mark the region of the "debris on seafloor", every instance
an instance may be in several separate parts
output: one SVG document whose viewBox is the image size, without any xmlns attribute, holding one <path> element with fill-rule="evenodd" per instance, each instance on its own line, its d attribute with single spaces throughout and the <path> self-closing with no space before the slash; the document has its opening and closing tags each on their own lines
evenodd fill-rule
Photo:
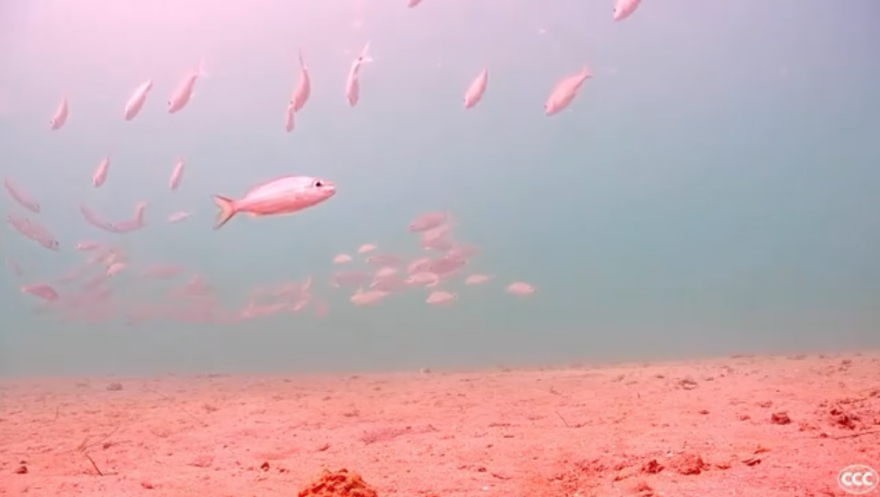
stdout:
<svg viewBox="0 0 880 497">
<path fill-rule="evenodd" d="M 376 491 L 365 482 L 359 473 L 351 472 L 344 468 L 337 471 L 330 471 L 325 468 L 320 475 L 296 495 L 299 497 L 377 497 Z"/>
</svg>

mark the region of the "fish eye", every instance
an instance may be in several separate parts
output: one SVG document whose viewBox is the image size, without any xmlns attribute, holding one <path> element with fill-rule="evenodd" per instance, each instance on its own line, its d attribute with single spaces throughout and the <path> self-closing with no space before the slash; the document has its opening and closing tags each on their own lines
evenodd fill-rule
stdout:
<svg viewBox="0 0 880 497">
<path fill-rule="evenodd" d="M 320 180 L 316 180 L 313 185 L 315 187 L 320 188 L 324 186 L 324 183 Z"/>
</svg>

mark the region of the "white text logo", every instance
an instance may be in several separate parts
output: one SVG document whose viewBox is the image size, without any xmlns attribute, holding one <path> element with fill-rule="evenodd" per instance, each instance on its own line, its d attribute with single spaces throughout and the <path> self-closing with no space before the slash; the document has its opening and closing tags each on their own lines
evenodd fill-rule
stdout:
<svg viewBox="0 0 880 497">
<path fill-rule="evenodd" d="M 876 489 L 880 483 L 880 476 L 877 471 L 870 467 L 865 465 L 852 465 L 842 469 L 838 475 L 838 484 L 841 489 L 850 494 L 858 495 L 862 494 L 866 494 Z"/>
</svg>

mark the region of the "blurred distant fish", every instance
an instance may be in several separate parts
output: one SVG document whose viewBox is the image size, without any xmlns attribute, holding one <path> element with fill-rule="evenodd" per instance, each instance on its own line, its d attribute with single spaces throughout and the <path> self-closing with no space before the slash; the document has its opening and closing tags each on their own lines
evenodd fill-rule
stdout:
<svg viewBox="0 0 880 497">
<path fill-rule="evenodd" d="M 267 182 L 252 188 L 243 198 L 236 200 L 217 195 L 214 196 L 214 202 L 220 210 L 213 229 L 219 229 L 238 213 L 242 212 L 250 214 L 255 217 L 276 215 L 291 214 L 319 204 L 334 196 L 336 192 L 335 185 L 330 181 L 304 176 L 285 176 Z"/>
<path fill-rule="evenodd" d="M 408 0 L 407 7 L 412 8 L 416 7 L 417 6 L 421 3 L 422 0 Z"/>
<path fill-rule="evenodd" d="M 533 286 L 527 283 L 523 282 L 514 282 L 507 286 L 506 289 L 507 292 L 513 295 L 522 296 L 526 296 L 534 294 L 536 290 Z"/>
<path fill-rule="evenodd" d="M 294 130 L 295 124 L 295 110 L 293 105 L 289 104 L 286 110 L 285 115 L 285 131 L 289 133 Z"/>
<path fill-rule="evenodd" d="M 628 17 L 636 11 L 640 4 L 641 0 L 614 0 L 613 15 L 613 21 L 622 21 Z"/>
<path fill-rule="evenodd" d="M 346 254 L 338 254 L 333 258 L 332 262 L 335 264 L 346 264 L 352 262 L 352 257 Z"/>
<path fill-rule="evenodd" d="M 583 83 L 592 76 L 589 68 L 585 67 L 577 74 L 565 77 L 558 82 L 552 91 L 547 100 L 544 107 L 545 115 L 550 116 L 558 113 L 568 107 L 577 95 Z"/>
<path fill-rule="evenodd" d="M 439 211 L 434 212 L 429 212 L 421 215 L 416 218 L 410 223 L 408 228 L 411 233 L 419 233 L 431 230 L 438 227 L 446 222 L 448 218 L 448 213 Z"/>
<path fill-rule="evenodd" d="M 177 223 L 182 221 L 186 219 L 191 216 L 190 212 L 183 211 L 179 211 L 171 214 L 167 219 L 167 223 Z"/>
<path fill-rule="evenodd" d="M 356 106 L 359 100 L 359 72 L 360 68 L 363 63 L 372 62 L 373 60 L 369 54 L 370 43 L 368 42 L 356 60 L 352 63 L 346 84 L 346 98 L 351 107 Z"/>
<path fill-rule="evenodd" d="M 376 254 L 365 258 L 365 262 L 372 265 L 379 266 L 394 266 L 399 265 L 403 262 L 401 260 L 398 256 L 391 254 Z"/>
<path fill-rule="evenodd" d="M 106 276 L 110 277 L 114 276 L 120 272 L 128 266 L 123 262 L 114 262 L 108 266 L 106 270 Z"/>
<path fill-rule="evenodd" d="M 92 181 L 94 188 L 99 188 L 105 183 L 107 176 L 110 164 L 110 155 L 102 159 L 99 163 L 93 175 Z"/>
<path fill-rule="evenodd" d="M 21 291 L 39 298 L 47 302 L 53 302 L 58 300 L 59 296 L 56 290 L 48 284 L 42 283 L 37 283 L 35 284 L 25 285 L 21 287 Z"/>
<path fill-rule="evenodd" d="M 50 120 L 50 126 L 51 130 L 57 130 L 64 126 L 66 122 L 69 115 L 69 107 L 66 95 L 62 100 L 53 116 Z"/>
<path fill-rule="evenodd" d="M 356 270 L 351 271 L 343 271 L 335 272 L 332 277 L 332 285 L 336 287 L 355 287 L 360 286 L 368 282 L 370 278 L 370 274 L 364 271 Z"/>
<path fill-rule="evenodd" d="M 153 86 L 153 80 L 149 79 L 136 88 L 134 92 L 126 103 L 124 109 L 123 116 L 126 121 L 130 121 L 139 114 L 147 98 L 149 93 Z"/>
<path fill-rule="evenodd" d="M 486 89 L 488 81 L 488 69 L 484 69 L 474 80 L 466 92 L 464 98 L 464 108 L 467 109 L 473 108 L 478 103 L 479 103 Z"/>
<path fill-rule="evenodd" d="M 81 251 L 91 251 L 96 249 L 100 246 L 97 242 L 91 241 L 80 241 L 75 245 L 76 250 Z"/>
<path fill-rule="evenodd" d="M 30 239 L 38 243 L 49 250 L 59 251 L 59 243 L 51 234 L 48 230 L 38 223 L 29 219 L 9 214 L 7 218 L 8 223 L 21 234 Z"/>
<path fill-rule="evenodd" d="M 294 112 L 299 112 L 304 106 L 310 95 L 310 79 L 307 66 L 304 61 L 302 51 L 299 52 L 300 72 L 300 78 L 298 83 L 292 94 L 290 102 Z"/>
<path fill-rule="evenodd" d="M 451 292 L 443 291 L 433 291 L 426 299 L 426 303 L 430 305 L 440 305 L 450 303 L 458 298 L 456 294 Z"/>
<path fill-rule="evenodd" d="M 185 164 L 182 158 L 178 158 L 176 162 L 169 180 L 169 187 L 173 192 L 178 188 L 181 181 L 184 170 Z"/>
<path fill-rule="evenodd" d="M 111 225 L 115 233 L 126 233 L 143 228 L 144 224 L 144 215 L 147 204 L 146 202 L 138 202 L 135 207 L 134 217 L 129 220 L 113 224 Z"/>
<path fill-rule="evenodd" d="M 473 274 L 468 276 L 465 281 L 465 285 L 469 286 L 482 284 L 489 281 L 494 278 L 494 275 L 477 274 Z"/>
<path fill-rule="evenodd" d="M 194 93 L 195 85 L 199 77 L 209 77 L 204 67 L 204 60 L 202 60 L 196 70 L 190 72 L 184 79 L 178 87 L 172 94 L 168 102 L 168 112 L 172 114 L 182 110 L 190 101 Z"/>
<path fill-rule="evenodd" d="M 16 261 L 12 260 L 7 257 L 5 261 L 7 267 L 14 275 L 19 276 L 24 275 L 21 267 Z"/>
<path fill-rule="evenodd" d="M 364 254 L 368 253 L 377 249 L 376 245 L 372 244 L 363 244 L 358 248 L 357 253 L 360 254 Z"/>
<path fill-rule="evenodd" d="M 350 298 L 351 303 L 357 306 L 361 306 L 374 304 L 379 302 L 389 295 L 390 292 L 378 290 L 371 290 L 365 292 L 359 291 L 353 294 Z"/>
<path fill-rule="evenodd" d="M 32 198 L 19 187 L 14 184 L 8 178 L 4 178 L 4 186 L 11 197 L 12 198 L 23 207 L 35 213 L 39 213 L 41 210 L 40 204 Z"/>
<path fill-rule="evenodd" d="M 432 287 L 437 285 L 440 280 L 438 275 L 430 272 L 416 272 L 407 277 L 405 281 L 406 284 L 412 287 Z"/>
<path fill-rule="evenodd" d="M 112 224 L 102 219 L 93 211 L 89 208 L 84 205 L 80 205 L 80 209 L 81 213 L 88 223 L 102 230 L 115 233 L 116 231 Z"/>
<path fill-rule="evenodd" d="M 411 262 L 407 267 L 407 272 L 410 274 L 420 273 L 423 272 L 427 272 L 430 265 L 432 261 L 429 257 L 421 257 Z"/>
</svg>

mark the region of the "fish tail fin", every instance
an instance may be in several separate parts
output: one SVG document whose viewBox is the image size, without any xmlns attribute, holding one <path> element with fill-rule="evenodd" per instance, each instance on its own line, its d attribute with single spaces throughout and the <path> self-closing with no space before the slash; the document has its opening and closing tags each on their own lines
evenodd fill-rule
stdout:
<svg viewBox="0 0 880 497">
<path fill-rule="evenodd" d="M 370 48 L 371 44 L 371 41 L 368 41 L 362 50 L 358 58 L 359 63 L 364 63 L 373 62 L 374 60 L 369 53 Z"/>
<path fill-rule="evenodd" d="M 144 219 L 144 215 L 145 209 L 147 205 L 145 202 L 139 202 L 136 207 L 136 219 L 139 226 L 143 225 Z"/>
<path fill-rule="evenodd" d="M 219 210 L 215 221 L 214 228 L 215 230 L 219 229 L 229 221 L 236 213 L 234 202 L 233 200 L 216 194 L 213 198 L 215 204 Z"/>
<path fill-rule="evenodd" d="M 298 53 L 298 56 L 300 64 L 302 69 L 307 70 L 308 70 L 308 68 L 304 60 L 303 51 L 300 49 Z"/>
<path fill-rule="evenodd" d="M 584 79 L 591 78 L 593 75 L 592 71 L 590 70 L 589 66 L 585 65 L 582 69 L 581 71 L 581 75 Z"/>
</svg>

